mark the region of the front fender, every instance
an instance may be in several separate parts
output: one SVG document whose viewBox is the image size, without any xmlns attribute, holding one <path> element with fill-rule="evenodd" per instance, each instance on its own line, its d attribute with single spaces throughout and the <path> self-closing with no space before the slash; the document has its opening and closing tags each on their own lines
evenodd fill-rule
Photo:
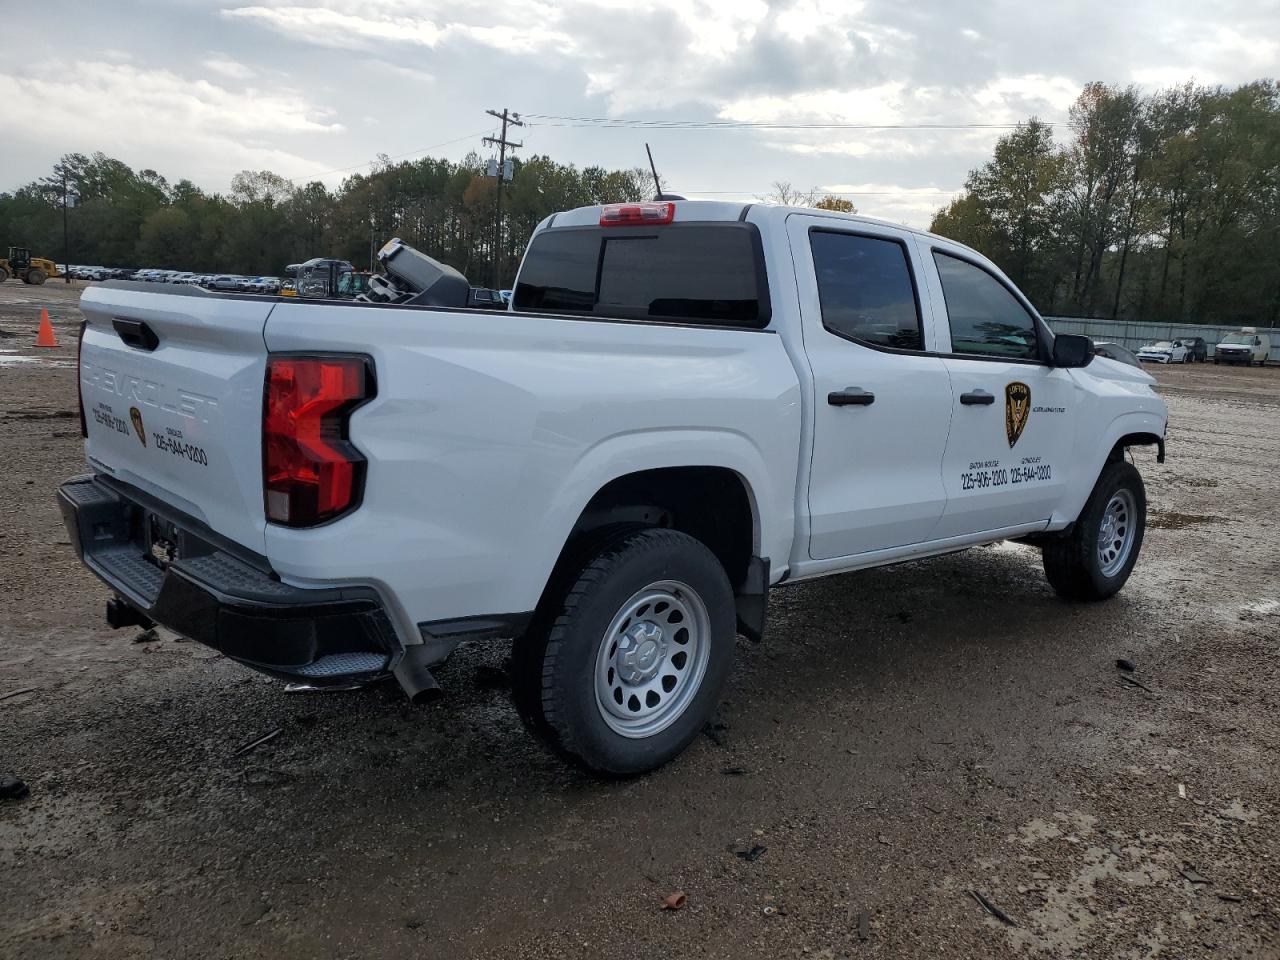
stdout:
<svg viewBox="0 0 1280 960">
<path fill-rule="evenodd" d="M 1131 411 L 1115 416 L 1097 438 L 1096 444 L 1089 447 L 1076 461 L 1071 482 L 1068 486 L 1069 493 L 1054 513 L 1049 526 L 1049 530 L 1060 529 L 1075 521 L 1084 507 L 1111 452 L 1124 437 L 1136 434 L 1145 434 L 1160 438 L 1161 462 L 1163 458 L 1163 444 L 1168 416 L 1161 410 L 1151 410 Z"/>
</svg>

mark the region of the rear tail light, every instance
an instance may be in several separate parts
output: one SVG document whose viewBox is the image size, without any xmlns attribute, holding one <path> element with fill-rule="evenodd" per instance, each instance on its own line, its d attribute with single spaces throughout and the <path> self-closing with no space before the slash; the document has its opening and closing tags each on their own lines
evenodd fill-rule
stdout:
<svg viewBox="0 0 1280 960">
<path fill-rule="evenodd" d="M 672 202 L 644 202 L 629 204 L 608 204 L 602 205 L 599 226 L 663 225 L 673 223 L 676 205 Z"/>
<path fill-rule="evenodd" d="M 363 486 L 365 459 L 347 438 L 350 413 L 375 394 L 371 363 L 366 358 L 354 356 L 272 356 L 268 361 L 265 382 L 263 425 L 263 481 L 266 516 L 269 521 L 292 527 L 312 526 L 336 518 L 359 504 Z"/>
<path fill-rule="evenodd" d="M 87 423 L 83 400 L 82 375 L 81 361 L 83 341 L 87 325 L 87 321 L 81 320 L 77 340 L 77 393 L 79 416 L 82 438 L 87 438 Z"/>
</svg>

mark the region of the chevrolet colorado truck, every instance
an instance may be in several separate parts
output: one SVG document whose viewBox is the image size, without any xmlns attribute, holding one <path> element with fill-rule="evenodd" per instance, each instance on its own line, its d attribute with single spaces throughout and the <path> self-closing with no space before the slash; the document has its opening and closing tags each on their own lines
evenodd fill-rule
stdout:
<svg viewBox="0 0 1280 960">
<path fill-rule="evenodd" d="M 84 292 L 79 374 L 88 471 L 61 486 L 59 500 L 76 552 L 113 591 L 107 618 L 115 626 L 157 622 L 255 669 L 318 687 L 396 678 L 411 697 L 436 688 L 429 670 L 464 640 L 513 637 L 512 689 L 521 717 L 562 755 L 603 776 L 637 775 L 670 760 L 691 742 L 713 710 L 728 675 L 738 633 L 759 640 L 773 587 L 1014 538 L 1041 547 L 1048 582 L 1068 600 L 1103 600 L 1126 583 L 1143 543 L 1145 488 L 1126 448 L 1156 444 L 1163 462 L 1166 410 L 1145 371 L 1095 355 L 1087 338 L 1053 334 L 1027 300 L 989 260 L 947 239 L 872 219 L 814 210 L 682 200 L 582 208 L 546 218 L 529 241 L 508 311 L 302 300 L 108 282 Z"/>
</svg>

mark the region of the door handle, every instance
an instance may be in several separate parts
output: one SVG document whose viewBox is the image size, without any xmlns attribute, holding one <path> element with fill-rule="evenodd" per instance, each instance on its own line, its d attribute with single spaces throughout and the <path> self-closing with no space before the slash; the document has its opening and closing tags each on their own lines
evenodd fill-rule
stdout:
<svg viewBox="0 0 1280 960">
<path fill-rule="evenodd" d="M 978 389 L 961 395 L 960 399 L 961 405 L 990 405 L 994 403 L 995 397 L 990 393 L 984 390 Z"/>
<path fill-rule="evenodd" d="M 858 387 L 849 387 L 844 390 L 829 392 L 828 397 L 828 404 L 835 406 L 858 405 L 864 406 L 871 405 L 875 400 L 875 394 Z"/>
</svg>

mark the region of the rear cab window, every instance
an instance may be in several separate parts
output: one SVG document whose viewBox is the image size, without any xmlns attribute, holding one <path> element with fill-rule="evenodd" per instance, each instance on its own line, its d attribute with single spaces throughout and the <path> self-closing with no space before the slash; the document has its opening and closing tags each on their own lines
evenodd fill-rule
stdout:
<svg viewBox="0 0 1280 960">
<path fill-rule="evenodd" d="M 771 312 L 760 237 L 755 225 L 743 222 L 680 222 L 652 227 L 578 227 L 550 228 L 535 236 L 525 256 L 513 297 L 513 310 L 601 318 L 759 329 L 768 325 Z"/>
</svg>

